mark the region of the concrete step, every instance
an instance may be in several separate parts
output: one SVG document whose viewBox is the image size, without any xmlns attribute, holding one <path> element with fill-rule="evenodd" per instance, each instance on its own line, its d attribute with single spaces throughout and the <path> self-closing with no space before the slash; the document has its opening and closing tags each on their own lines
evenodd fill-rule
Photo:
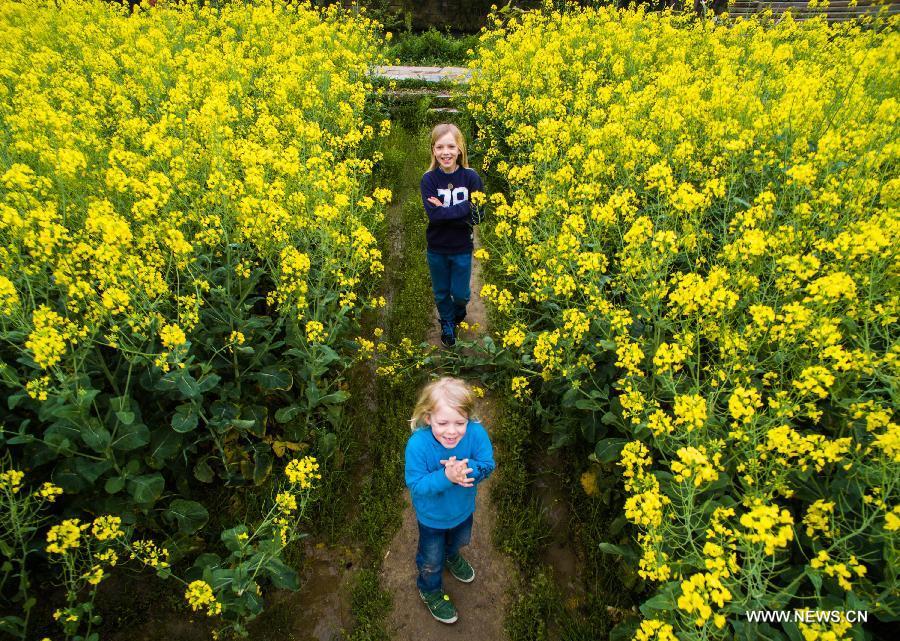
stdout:
<svg viewBox="0 0 900 641">
<path fill-rule="evenodd" d="M 443 106 L 449 105 L 453 96 L 445 90 L 440 89 L 418 88 L 416 89 L 398 89 L 386 91 L 383 95 L 392 100 L 400 101 L 413 100 L 417 100 L 424 97 L 429 97 L 433 103 L 439 103 Z"/>
</svg>

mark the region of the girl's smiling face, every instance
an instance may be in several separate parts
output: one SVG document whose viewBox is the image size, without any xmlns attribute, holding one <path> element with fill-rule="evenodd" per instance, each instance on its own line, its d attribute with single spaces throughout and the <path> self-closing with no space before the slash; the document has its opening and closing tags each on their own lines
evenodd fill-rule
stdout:
<svg viewBox="0 0 900 641">
<path fill-rule="evenodd" d="M 456 446 L 466 433 L 468 418 L 456 410 L 445 405 L 442 401 L 438 401 L 432 411 L 426 415 L 425 421 L 431 428 L 434 437 L 445 448 L 450 449 Z"/>
<path fill-rule="evenodd" d="M 460 154 L 460 150 L 454 137 L 453 133 L 449 132 L 439 138 L 435 143 L 433 147 L 433 154 L 442 170 L 450 174 L 458 168 L 457 162 Z"/>
</svg>

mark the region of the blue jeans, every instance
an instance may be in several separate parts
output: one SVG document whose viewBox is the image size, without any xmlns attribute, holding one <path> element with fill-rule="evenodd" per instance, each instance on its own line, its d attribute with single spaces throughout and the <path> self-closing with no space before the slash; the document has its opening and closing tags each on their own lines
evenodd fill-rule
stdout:
<svg viewBox="0 0 900 641">
<path fill-rule="evenodd" d="M 429 250 L 426 255 L 430 273 L 435 302 L 443 330 L 449 325 L 451 330 L 443 333 L 452 333 L 452 324 L 466 316 L 466 307 L 471 295 L 470 286 L 472 267 L 472 252 L 456 254 L 439 254 Z"/>
<path fill-rule="evenodd" d="M 417 586 L 421 592 L 426 593 L 442 589 L 442 575 L 445 561 L 456 556 L 461 548 L 469 544 L 473 521 L 472 514 L 466 520 L 453 528 L 447 529 L 435 529 L 418 522 L 419 534 L 418 548 L 416 556 L 417 576 Z"/>
</svg>

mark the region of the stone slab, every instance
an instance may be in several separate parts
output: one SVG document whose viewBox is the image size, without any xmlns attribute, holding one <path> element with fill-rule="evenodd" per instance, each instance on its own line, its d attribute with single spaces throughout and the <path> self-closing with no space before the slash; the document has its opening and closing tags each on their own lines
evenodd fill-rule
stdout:
<svg viewBox="0 0 900 641">
<path fill-rule="evenodd" d="M 466 83 L 471 77 L 471 70 L 464 67 L 426 67 L 404 66 L 375 66 L 372 71 L 374 76 L 391 80 L 421 80 L 427 82 L 455 82 Z"/>
</svg>

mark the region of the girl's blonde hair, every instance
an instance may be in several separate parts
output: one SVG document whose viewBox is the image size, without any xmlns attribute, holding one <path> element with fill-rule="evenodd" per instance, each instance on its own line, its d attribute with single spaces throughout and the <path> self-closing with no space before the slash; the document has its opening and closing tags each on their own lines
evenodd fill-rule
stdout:
<svg viewBox="0 0 900 641">
<path fill-rule="evenodd" d="M 467 152 L 465 140 L 463 134 L 456 125 L 448 123 L 443 123 L 435 126 L 431 133 L 431 161 L 428 171 L 434 170 L 438 166 L 434 151 L 434 146 L 439 139 L 448 133 L 452 133 L 459 150 L 458 164 L 463 167 L 468 168 Z"/>
<path fill-rule="evenodd" d="M 413 431 L 426 424 L 425 417 L 433 411 L 439 401 L 443 401 L 450 408 L 469 418 L 473 418 L 475 406 L 475 397 L 471 389 L 466 382 L 460 379 L 449 377 L 443 377 L 426 385 L 421 392 L 413 411 L 413 415 L 410 421 L 410 426 Z"/>
</svg>

